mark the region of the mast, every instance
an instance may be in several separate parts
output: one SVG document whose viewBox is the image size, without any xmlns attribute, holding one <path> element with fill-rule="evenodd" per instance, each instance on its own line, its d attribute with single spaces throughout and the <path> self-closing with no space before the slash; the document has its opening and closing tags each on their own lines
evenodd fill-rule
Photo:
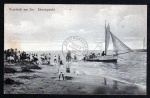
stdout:
<svg viewBox="0 0 150 98">
<path fill-rule="evenodd" d="M 129 52 L 132 52 L 134 50 L 132 50 L 127 46 L 113 34 L 110 30 L 109 22 L 107 28 L 106 27 L 106 20 L 105 23 L 105 53 L 107 56 L 107 50 L 109 45 L 110 37 L 111 36 L 112 41 L 115 53 L 117 54 L 115 55 L 127 53 Z"/>
<path fill-rule="evenodd" d="M 106 40 L 107 37 L 106 36 L 107 31 L 106 30 L 106 19 L 105 21 L 105 54 L 106 56 L 107 48 L 106 42 L 107 38 Z"/>
<path fill-rule="evenodd" d="M 109 33 L 110 30 L 109 23 L 107 27 L 106 26 L 106 20 L 105 22 L 105 55 L 107 55 L 107 50 L 109 46 L 110 38 L 110 31 Z"/>
</svg>

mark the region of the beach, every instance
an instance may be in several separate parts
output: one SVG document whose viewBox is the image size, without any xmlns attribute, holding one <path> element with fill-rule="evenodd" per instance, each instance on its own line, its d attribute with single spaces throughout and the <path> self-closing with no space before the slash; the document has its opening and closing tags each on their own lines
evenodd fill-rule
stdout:
<svg viewBox="0 0 150 98">
<path fill-rule="evenodd" d="M 4 47 L 3 51 L 4 65 L 2 63 L 4 76 L 3 81 L 3 90 L 4 94 L 38 94 L 61 95 L 147 95 L 147 45 L 147 5 L 130 5 L 98 4 L 57 4 L 5 4 L 4 9 Z"/>
<path fill-rule="evenodd" d="M 90 62 L 85 62 L 81 61 L 79 62 L 74 62 L 70 63 L 70 73 L 65 73 L 66 79 L 64 82 L 61 77 L 60 81 L 59 82 L 58 73 L 58 65 L 54 63 L 51 63 L 51 65 L 43 65 L 39 64 L 38 66 L 42 68 L 40 69 L 32 69 L 33 72 L 22 72 L 8 73 L 4 73 L 4 81 L 6 78 L 10 78 L 20 83 L 21 84 L 11 84 L 13 85 L 4 84 L 4 93 L 7 94 L 54 94 L 75 95 L 102 95 L 116 95 L 114 94 L 121 95 L 119 94 L 128 95 L 145 95 L 146 93 L 146 86 L 140 84 L 140 82 L 130 82 L 133 80 L 137 81 L 136 79 L 121 79 L 126 77 L 125 76 L 121 78 L 119 76 L 117 77 L 113 77 L 118 75 L 113 74 L 114 71 L 110 72 L 108 72 L 109 67 L 105 70 L 101 68 L 97 68 L 96 64 L 92 63 L 93 64 L 92 66 Z M 16 64 L 18 65 L 13 64 L 9 64 L 5 62 L 4 65 L 5 66 L 17 69 L 19 72 L 20 68 L 21 67 L 26 65 L 22 65 Z M 89 68 L 94 65 L 96 69 Z M 84 66 L 82 65 L 86 65 L 89 67 Z M 103 66 L 101 63 L 99 65 Z M 65 65 L 67 64 L 66 62 Z"/>
</svg>

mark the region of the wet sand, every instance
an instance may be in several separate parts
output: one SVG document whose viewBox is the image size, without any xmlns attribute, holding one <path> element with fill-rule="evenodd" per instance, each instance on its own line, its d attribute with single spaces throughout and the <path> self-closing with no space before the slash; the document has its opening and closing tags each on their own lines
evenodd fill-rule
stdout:
<svg viewBox="0 0 150 98">
<path fill-rule="evenodd" d="M 33 69 L 31 69 L 35 72 L 28 72 L 8 73 L 4 73 L 4 79 L 9 78 L 22 83 L 24 84 L 18 84 L 20 85 L 14 84 L 12 85 L 4 84 L 4 93 L 7 94 L 53 94 L 78 95 L 91 95 L 103 94 L 107 95 L 112 94 L 126 94 L 145 95 L 146 93 L 146 88 L 133 84 L 126 83 L 117 81 L 107 77 L 107 82 L 105 86 L 104 81 L 104 76 L 98 76 L 90 75 L 83 73 L 77 71 L 79 70 L 73 71 L 75 70 L 71 69 L 71 73 L 66 73 L 65 76 L 72 77 L 71 79 L 63 81 L 62 78 L 59 82 L 58 75 L 58 67 L 53 64 L 55 66 L 40 65 L 38 66 L 42 68 L 41 70 Z M 11 67 L 16 67 L 16 69 L 20 70 L 20 65 L 7 65 Z M 115 86 L 115 82 L 116 84 L 118 86 Z"/>
</svg>

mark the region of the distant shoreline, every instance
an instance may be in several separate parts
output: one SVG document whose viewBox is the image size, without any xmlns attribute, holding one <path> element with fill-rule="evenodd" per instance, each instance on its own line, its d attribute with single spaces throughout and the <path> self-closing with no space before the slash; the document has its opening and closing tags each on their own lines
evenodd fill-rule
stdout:
<svg viewBox="0 0 150 98">
<path fill-rule="evenodd" d="M 43 52 L 43 51 L 46 52 L 54 52 L 59 51 L 59 52 L 63 50 L 42 50 L 44 51 L 40 50 L 42 51 L 35 51 L 34 52 Z M 147 52 L 147 49 L 132 49 L 133 51 L 138 52 Z M 102 51 L 100 50 L 93 50 L 96 51 Z M 32 52 L 34 51 L 25 51 L 28 52 Z M 92 50 L 87 50 L 90 51 L 94 51 Z M 107 50 L 110 51 L 114 51 L 112 50 Z"/>
<path fill-rule="evenodd" d="M 134 51 L 139 52 L 147 52 L 147 49 L 134 49 Z"/>
</svg>

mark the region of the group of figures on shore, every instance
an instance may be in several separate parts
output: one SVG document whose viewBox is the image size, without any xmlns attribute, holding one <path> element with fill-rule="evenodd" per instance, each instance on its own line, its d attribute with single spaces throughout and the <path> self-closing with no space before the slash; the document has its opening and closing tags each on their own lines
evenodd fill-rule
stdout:
<svg viewBox="0 0 150 98">
<path fill-rule="evenodd" d="M 25 64 L 27 62 L 31 64 L 38 64 L 39 63 L 38 60 L 38 54 L 34 53 L 28 53 L 24 51 L 19 51 L 16 49 L 15 49 L 9 48 L 11 49 L 4 50 L 4 60 L 11 63 L 20 63 Z"/>
<path fill-rule="evenodd" d="M 41 57 L 42 64 L 46 64 L 50 65 L 51 63 L 51 53 L 48 54 L 44 53 L 42 55 L 41 53 L 40 59 Z M 56 55 L 55 55 L 54 59 L 54 63 L 62 63 L 62 61 L 59 53 L 58 55 L 58 59 Z"/>
<path fill-rule="evenodd" d="M 31 53 L 23 51 L 18 51 L 20 50 L 9 48 L 11 49 L 4 50 L 4 61 L 10 63 L 14 64 L 27 65 L 27 64 L 34 65 L 39 65 L 41 60 L 41 65 L 44 65 L 44 62 L 46 65 L 50 65 L 51 63 L 51 53 L 45 54 L 47 53 L 44 53 L 38 57 L 38 54 L 36 53 Z M 58 70 L 59 76 L 59 81 L 62 75 L 63 80 L 65 80 L 65 78 L 64 74 L 65 68 L 62 60 L 59 54 L 58 55 L 58 59 L 56 55 L 55 55 L 54 59 L 54 63 L 58 65 L 59 66 Z M 70 61 L 67 59 L 70 59 L 71 55 L 69 58 L 68 56 L 66 61 Z"/>
<path fill-rule="evenodd" d="M 38 54 L 36 53 L 31 53 L 23 51 L 18 51 L 20 50 L 9 48 L 11 49 L 4 50 L 4 61 L 8 62 L 9 63 L 21 63 L 23 65 L 27 64 L 28 62 L 28 64 L 39 65 L 41 61 L 41 65 L 51 65 L 52 62 L 51 57 L 51 53 L 47 53 L 47 54 L 45 53 L 41 54 L 38 58 Z M 64 81 L 64 71 L 67 71 L 65 72 L 70 73 L 70 71 L 69 64 L 65 69 L 64 66 L 63 61 L 60 55 L 59 53 L 58 56 L 56 54 L 53 59 L 54 64 L 56 64 L 60 67 L 58 69 L 59 77 L 60 80 L 61 75 Z M 77 59 L 78 59 L 76 55 L 74 55 L 74 58 L 72 58 L 71 53 L 71 51 L 68 51 L 66 55 L 66 62 L 78 61 Z M 85 63 L 88 58 L 91 58 L 89 59 L 94 58 L 95 58 L 101 55 L 100 54 L 99 52 L 96 56 L 95 53 L 93 53 L 91 52 L 88 57 L 86 54 L 82 60 L 84 60 Z M 104 56 L 104 52 L 103 50 L 102 56 Z"/>
<path fill-rule="evenodd" d="M 20 62 L 24 64 L 26 62 L 32 63 L 39 64 L 39 60 L 38 55 L 37 53 L 28 53 L 24 51 L 19 51 L 16 49 L 9 48 L 11 49 L 4 50 L 4 60 L 8 61 L 6 62 L 16 63 Z M 46 63 L 49 65 L 50 65 L 51 59 L 51 53 L 45 54 L 47 53 L 43 53 L 40 57 L 41 61 L 43 64 Z M 100 53 L 99 53 L 96 55 L 94 55 L 96 54 L 91 52 L 88 56 L 86 54 L 83 59 L 85 61 L 88 59 L 97 58 L 95 57 L 103 56 L 105 55 L 104 50 L 100 56 Z M 77 61 L 77 57 L 75 54 L 73 59 L 71 56 L 71 52 L 69 51 L 68 50 L 66 57 L 66 62 L 71 62 L 72 58 L 74 61 Z M 54 58 L 54 63 L 62 63 L 62 61 L 59 53 L 57 57 L 56 54 Z"/>
</svg>

